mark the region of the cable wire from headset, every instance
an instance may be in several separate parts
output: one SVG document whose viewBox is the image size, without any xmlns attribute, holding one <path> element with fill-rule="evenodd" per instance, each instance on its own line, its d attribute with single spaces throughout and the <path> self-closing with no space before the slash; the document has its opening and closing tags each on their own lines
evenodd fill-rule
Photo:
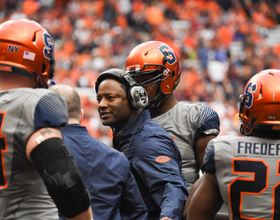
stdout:
<svg viewBox="0 0 280 220">
<path fill-rule="evenodd" d="M 144 108 L 141 112 L 140 110 L 140 113 L 143 112 L 143 116 L 140 122 L 137 126 L 133 133 L 128 145 L 128 146 L 124 155 L 126 156 L 129 148 L 131 144 L 133 138 L 138 128 L 141 124 L 143 121 L 145 117 L 145 111 Z M 138 117 L 140 114 L 136 117 L 138 118 Z"/>
</svg>

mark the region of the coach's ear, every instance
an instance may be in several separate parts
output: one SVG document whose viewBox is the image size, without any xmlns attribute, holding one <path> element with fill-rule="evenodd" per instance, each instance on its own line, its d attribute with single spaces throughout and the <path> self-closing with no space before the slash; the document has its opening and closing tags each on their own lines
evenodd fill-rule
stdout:
<svg viewBox="0 0 280 220">
<path fill-rule="evenodd" d="M 80 125 L 84 117 L 84 111 L 85 110 L 81 109 L 80 116 Z"/>
</svg>

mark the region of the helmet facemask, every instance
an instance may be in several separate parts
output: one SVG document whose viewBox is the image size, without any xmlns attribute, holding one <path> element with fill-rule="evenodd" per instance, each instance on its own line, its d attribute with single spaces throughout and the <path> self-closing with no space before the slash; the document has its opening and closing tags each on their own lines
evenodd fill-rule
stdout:
<svg viewBox="0 0 280 220">
<path fill-rule="evenodd" d="M 127 67 L 126 73 L 127 72 L 138 84 L 138 85 L 143 87 L 144 88 L 148 87 L 154 84 L 158 83 L 158 90 L 156 96 L 149 100 L 149 104 L 148 104 L 147 108 L 153 108 L 157 107 L 160 103 L 162 99 L 163 99 L 172 93 L 175 89 L 179 82 L 180 74 L 179 75 L 173 88 L 171 93 L 167 94 L 164 94 L 161 89 L 161 83 L 168 79 L 168 77 L 170 77 L 174 78 L 175 77 L 174 70 L 172 74 L 171 72 L 165 65 L 167 62 L 167 55 L 165 52 L 165 56 L 163 61 L 163 65 L 159 64 L 145 64 L 141 69 L 136 67 L 134 71 L 133 69 L 129 71 Z M 145 76 L 146 75 L 148 79 L 139 81 L 137 78 Z"/>
</svg>

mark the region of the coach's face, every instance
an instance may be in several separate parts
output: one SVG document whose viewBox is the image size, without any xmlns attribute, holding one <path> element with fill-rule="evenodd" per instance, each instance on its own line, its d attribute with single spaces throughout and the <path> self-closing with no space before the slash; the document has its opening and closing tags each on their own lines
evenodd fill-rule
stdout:
<svg viewBox="0 0 280 220">
<path fill-rule="evenodd" d="M 121 83 L 113 79 L 104 79 L 100 84 L 98 88 L 97 100 L 98 102 L 98 110 L 102 124 L 114 128 L 119 131 L 123 125 L 135 116 L 135 110 L 132 110 L 129 105 L 125 89 L 123 88 Z"/>
</svg>

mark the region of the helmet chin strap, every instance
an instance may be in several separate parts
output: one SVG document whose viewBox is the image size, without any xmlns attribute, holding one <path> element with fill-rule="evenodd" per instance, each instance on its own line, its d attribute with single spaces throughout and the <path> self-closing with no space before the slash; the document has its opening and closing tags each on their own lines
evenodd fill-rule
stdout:
<svg viewBox="0 0 280 220">
<path fill-rule="evenodd" d="M 149 109 L 152 108 L 152 109 L 158 107 L 160 104 L 162 99 L 166 97 L 162 92 L 161 89 L 161 81 L 159 81 L 158 84 L 157 94 L 154 98 L 149 101 L 147 107 L 145 107 Z"/>
<path fill-rule="evenodd" d="M 36 81 L 36 84 L 37 82 L 39 88 L 44 88 L 43 84 L 42 84 L 40 76 L 39 77 L 35 71 L 32 72 L 32 73 Z M 50 78 L 50 80 L 49 78 L 46 84 L 46 88 L 48 88 L 52 85 L 55 85 L 56 83 L 55 81 Z"/>
<path fill-rule="evenodd" d="M 243 126 L 241 126 L 242 128 L 243 133 L 241 132 L 243 135 L 252 135 L 250 134 L 249 133 L 249 132 L 253 127 L 254 124 L 257 119 L 255 116 L 248 124 L 246 129 L 245 132 Z"/>
<path fill-rule="evenodd" d="M 35 79 L 37 84 L 39 88 L 44 88 L 42 84 L 40 76 L 38 76 L 36 72 L 35 73 L 34 69 L 32 73 L 34 78 Z"/>
<path fill-rule="evenodd" d="M 146 108 L 149 108 L 147 109 L 152 108 L 156 108 L 161 102 L 161 97 L 160 99 L 161 94 L 159 93 L 150 101 L 149 102 Z"/>
</svg>

